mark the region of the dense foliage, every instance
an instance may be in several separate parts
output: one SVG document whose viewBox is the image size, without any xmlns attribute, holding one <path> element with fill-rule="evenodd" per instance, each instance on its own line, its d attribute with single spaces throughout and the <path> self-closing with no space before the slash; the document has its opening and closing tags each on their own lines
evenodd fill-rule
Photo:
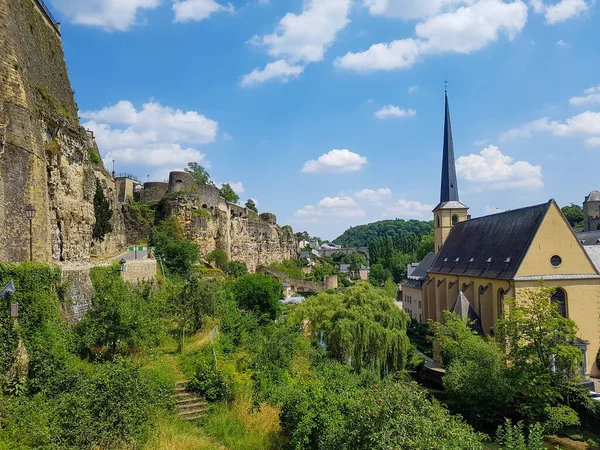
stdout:
<svg viewBox="0 0 600 450">
<path fill-rule="evenodd" d="M 112 230 L 112 225 L 110 221 L 113 214 L 109 201 L 106 197 L 103 189 L 98 179 L 96 181 L 96 187 L 93 201 L 94 209 L 95 222 L 92 233 L 92 237 L 97 240 L 103 241 L 106 234 L 110 233 Z"/>
<path fill-rule="evenodd" d="M 220 189 L 220 194 L 226 201 L 231 203 L 236 204 L 238 203 L 240 198 L 239 196 L 228 183 L 224 183 Z"/>
<path fill-rule="evenodd" d="M 259 274 L 247 274 L 236 279 L 233 286 L 235 296 L 240 308 L 254 312 L 260 315 L 264 315 L 274 320 L 280 313 L 281 309 L 280 301 L 282 293 L 282 285 L 277 281 L 267 275 Z"/>
<path fill-rule="evenodd" d="M 573 228 L 579 228 L 583 227 L 584 217 L 583 208 L 580 206 L 572 203 L 568 206 L 565 206 L 560 209 L 569 223 Z"/>
<path fill-rule="evenodd" d="M 161 222 L 152 229 L 151 238 L 151 243 L 155 248 L 155 254 L 159 257 L 166 267 L 169 272 L 177 275 L 184 276 L 189 273 L 193 265 L 197 262 L 199 255 L 199 249 L 198 245 L 186 239 L 183 230 L 176 217 L 172 216 Z"/>
<path fill-rule="evenodd" d="M 204 167 L 200 166 L 197 162 L 189 162 L 188 167 L 184 170 L 190 174 L 198 184 L 203 185 L 207 185 L 214 186 L 214 185 L 209 174 Z"/>
<path fill-rule="evenodd" d="M 359 372 L 365 369 L 374 371 L 381 374 L 403 370 L 406 366 L 409 355 L 412 349 L 406 333 L 408 318 L 407 314 L 396 306 L 394 299 L 386 295 L 385 291 L 376 289 L 367 283 L 360 283 L 354 287 L 345 291 L 332 294 L 322 293 L 305 301 L 296 312 L 309 322 L 309 329 L 323 341 L 330 356 L 341 363 L 348 362 Z"/>
<path fill-rule="evenodd" d="M 258 213 L 258 209 L 254 200 L 252 199 L 248 199 L 245 205 L 246 208 L 257 213 Z"/>
<path fill-rule="evenodd" d="M 394 220 L 385 220 L 365 225 L 361 225 L 349 228 L 340 236 L 333 241 L 333 243 L 345 247 L 367 247 L 372 238 L 399 237 L 409 234 L 413 234 L 418 237 L 429 234 L 433 231 L 433 221 L 428 222 L 413 220 L 407 221 L 400 219 Z"/>
</svg>

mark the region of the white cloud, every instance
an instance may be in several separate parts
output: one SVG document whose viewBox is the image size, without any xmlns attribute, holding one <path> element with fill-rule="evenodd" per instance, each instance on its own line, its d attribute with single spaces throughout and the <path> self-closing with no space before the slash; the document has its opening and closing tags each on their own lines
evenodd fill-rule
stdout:
<svg viewBox="0 0 600 450">
<path fill-rule="evenodd" d="M 222 12 L 233 12 L 234 9 L 230 2 L 227 6 L 218 3 L 213 0 L 185 0 L 181 1 L 176 1 L 173 5 L 173 10 L 175 14 L 175 22 L 200 21 L 206 19 L 215 13 Z"/>
<path fill-rule="evenodd" d="M 307 219 L 314 221 L 322 218 L 327 219 L 340 219 L 357 218 L 366 216 L 366 212 L 357 205 L 352 198 L 346 197 L 333 197 L 335 198 L 326 197 L 319 202 L 316 206 L 312 205 L 307 205 L 304 207 L 297 210 L 294 215 L 296 218 Z"/>
<path fill-rule="evenodd" d="M 475 0 L 363 0 L 364 5 L 368 7 L 371 14 L 377 16 L 383 16 L 407 19 L 423 19 L 441 13 L 446 7 L 464 4 L 472 4 Z"/>
<path fill-rule="evenodd" d="M 481 0 L 473 5 L 461 7 L 454 11 L 438 15 L 416 25 L 415 30 L 416 37 L 393 41 L 388 44 L 382 43 L 374 44 L 367 51 L 355 53 L 349 52 L 344 56 L 337 58 L 334 63 L 338 67 L 363 72 L 378 70 L 404 69 L 412 67 L 419 59 L 429 55 L 448 53 L 468 54 L 481 49 L 498 39 L 501 34 L 506 35 L 510 41 L 524 28 L 527 20 L 527 6 L 520 0 L 509 3 L 498 0 Z"/>
<path fill-rule="evenodd" d="M 334 149 L 329 152 L 321 156 L 316 160 L 311 160 L 305 163 L 302 172 L 308 173 L 329 172 L 350 172 L 359 171 L 368 162 L 367 158 L 346 149 Z"/>
<path fill-rule="evenodd" d="M 403 199 L 399 199 L 390 207 L 385 212 L 386 217 L 394 217 L 406 219 L 421 219 L 425 217 L 429 217 L 434 207 L 433 205 L 423 204 L 417 201 L 411 201 Z"/>
<path fill-rule="evenodd" d="M 246 87 L 261 83 L 270 80 L 278 80 L 284 82 L 286 82 L 292 78 L 296 78 L 300 76 L 304 70 L 304 66 L 300 65 L 291 65 L 284 60 L 279 60 L 267 64 L 264 69 L 254 69 L 251 73 L 244 75 L 240 86 Z"/>
<path fill-rule="evenodd" d="M 532 0 L 531 3 L 535 12 L 539 14 L 544 14 L 546 23 L 550 25 L 566 21 L 579 16 L 590 8 L 590 3 L 588 3 L 584 0 L 561 0 L 551 5 L 547 5 L 541 0 Z"/>
<path fill-rule="evenodd" d="M 297 77 L 301 74 L 306 64 L 322 60 L 327 49 L 335 40 L 338 34 L 350 21 L 348 17 L 352 0 L 305 0 L 301 14 L 287 13 L 280 21 L 274 33 L 262 36 L 254 36 L 250 42 L 257 45 L 266 47 L 269 55 L 278 59 L 280 74 L 284 68 L 283 63 L 285 63 L 288 69 L 284 71 L 287 80 L 292 75 Z M 250 74 L 244 76 L 244 81 L 249 77 L 252 82 L 241 83 L 245 85 L 260 83 L 280 76 L 260 76 L 260 74 L 266 72 L 270 65 L 276 63 L 269 63 L 262 72 L 256 69 Z M 289 74 L 289 68 L 294 68 L 293 73 Z M 271 66 L 270 70 L 275 71 L 275 67 Z"/>
<path fill-rule="evenodd" d="M 379 203 L 385 199 L 391 197 L 392 191 L 388 188 L 381 188 L 376 190 L 364 189 L 354 194 L 354 198 L 362 202 L 373 203 Z"/>
<path fill-rule="evenodd" d="M 220 189 L 223 185 L 224 184 L 229 184 L 232 189 L 239 195 L 245 192 L 245 189 L 242 182 L 228 182 L 218 183 L 217 181 L 216 186 Z"/>
<path fill-rule="evenodd" d="M 52 0 L 52 4 L 66 17 L 72 22 L 76 24 L 99 27 L 111 31 L 125 31 L 135 24 L 140 10 L 157 8 L 161 0 L 88 0 L 84 1 L 80 0 Z"/>
<path fill-rule="evenodd" d="M 389 117 L 411 117 L 416 115 L 416 111 L 411 109 L 405 110 L 393 105 L 387 105 L 376 112 L 375 115 L 378 119 L 385 119 Z"/>
<path fill-rule="evenodd" d="M 600 136 L 600 112 L 585 111 L 585 112 L 570 118 L 563 122 L 557 121 L 550 121 L 547 117 L 526 123 L 501 135 L 500 140 L 504 141 L 512 139 L 527 138 L 536 133 L 545 132 L 549 132 L 556 136 L 564 136 L 583 137 L 585 146 L 595 147 L 596 138 Z"/>
<path fill-rule="evenodd" d="M 502 153 L 496 146 L 490 145 L 479 153 L 460 157 L 456 162 L 456 166 L 458 175 L 481 190 L 492 190 L 518 188 L 535 189 L 543 187 L 542 174 L 541 166 L 535 166 L 525 161 L 516 161 L 511 157 Z"/>
<path fill-rule="evenodd" d="M 119 172 L 148 173 L 152 170 L 154 175 L 163 179 L 169 171 L 184 168 L 190 161 L 205 162 L 205 155 L 192 146 L 213 142 L 217 135 L 218 123 L 195 111 L 184 111 L 165 106 L 153 101 L 144 104 L 141 109 L 136 109 L 130 101 L 121 101 L 114 105 L 95 111 L 82 111 L 81 117 L 88 120 L 82 125 L 94 132 L 99 147 L 107 163 L 114 159 Z"/>
<path fill-rule="evenodd" d="M 569 45 L 563 40 L 561 39 L 555 43 L 557 44 L 555 45 L 563 47 L 565 47 Z"/>
<path fill-rule="evenodd" d="M 408 90 L 408 94 L 412 94 L 418 91 L 418 86 L 410 86 Z"/>
<path fill-rule="evenodd" d="M 575 97 L 570 98 L 569 103 L 573 105 L 580 105 L 590 103 L 600 103 L 600 84 L 585 90 L 584 92 L 585 96 L 581 96 Z"/>
<path fill-rule="evenodd" d="M 319 202 L 318 206 L 325 208 L 353 208 L 359 205 L 350 197 L 345 197 L 326 197 Z"/>
<path fill-rule="evenodd" d="M 600 147 L 600 137 L 590 137 L 592 138 L 587 138 L 584 142 L 584 144 L 588 147 Z"/>
</svg>

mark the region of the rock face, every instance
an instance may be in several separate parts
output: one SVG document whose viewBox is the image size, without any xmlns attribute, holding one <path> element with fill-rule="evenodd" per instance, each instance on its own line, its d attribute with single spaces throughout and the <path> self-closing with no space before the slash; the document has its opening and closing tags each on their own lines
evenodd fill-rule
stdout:
<svg viewBox="0 0 600 450">
<path fill-rule="evenodd" d="M 252 211 L 227 202 L 219 196 L 219 190 L 211 186 L 198 186 L 187 172 L 172 173 L 169 191 L 159 204 L 159 217 L 176 216 L 184 227 L 188 238 L 199 244 L 201 255 L 205 255 L 218 248 L 225 250 L 231 260 L 245 262 L 250 272 L 254 272 L 260 266 L 298 257 L 297 243 L 291 227 L 280 227 L 275 222 L 275 215 L 269 214 L 262 218 Z"/>
<path fill-rule="evenodd" d="M 21 261 L 29 258 L 29 224 L 23 209 L 30 202 L 38 213 L 33 221 L 33 257 L 41 261 L 68 261 L 89 259 L 92 253 L 114 252 L 125 244 L 122 216 L 115 206 L 112 219 L 113 232 L 101 243 L 92 241 L 92 231 L 95 222 L 93 200 L 97 179 L 111 203 L 116 206 L 114 183 L 104 168 L 92 135 L 80 126 L 77 117 L 77 108 L 69 80 L 58 29 L 36 0 L 0 0 L 0 143 L 0 261 Z"/>
</svg>

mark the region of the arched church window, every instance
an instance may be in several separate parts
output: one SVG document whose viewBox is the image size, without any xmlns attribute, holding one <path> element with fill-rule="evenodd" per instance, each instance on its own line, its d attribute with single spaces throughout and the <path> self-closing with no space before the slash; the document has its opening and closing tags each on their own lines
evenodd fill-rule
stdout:
<svg viewBox="0 0 600 450">
<path fill-rule="evenodd" d="M 468 285 L 465 283 L 463 283 L 461 290 L 463 293 L 468 289 Z"/>
<path fill-rule="evenodd" d="M 558 287 L 555 292 L 551 298 L 552 303 L 557 305 L 557 308 L 560 315 L 566 318 L 567 316 L 567 311 L 566 294 L 564 290 Z"/>
<path fill-rule="evenodd" d="M 458 219 L 459 220 L 457 215 L 453 215 L 452 218 L 452 225 L 456 225 L 458 223 Z"/>
<path fill-rule="evenodd" d="M 497 297 L 498 317 L 501 317 L 504 311 L 504 304 L 505 292 L 503 289 L 499 289 L 497 295 Z"/>
</svg>

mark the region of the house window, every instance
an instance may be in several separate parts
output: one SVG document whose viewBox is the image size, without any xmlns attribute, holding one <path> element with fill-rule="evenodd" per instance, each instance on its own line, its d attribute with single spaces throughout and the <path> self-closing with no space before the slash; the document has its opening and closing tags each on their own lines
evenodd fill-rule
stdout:
<svg viewBox="0 0 600 450">
<path fill-rule="evenodd" d="M 452 218 L 452 225 L 456 225 L 457 224 L 459 219 L 457 215 L 453 215 Z"/>
<path fill-rule="evenodd" d="M 550 261 L 552 266 L 557 267 L 558 267 L 561 265 L 562 261 L 561 257 L 557 255 L 555 255 L 551 257 Z"/>
<path fill-rule="evenodd" d="M 560 315 L 566 318 L 567 316 L 567 312 L 566 295 L 564 290 L 560 288 L 557 288 L 551 299 L 552 303 L 556 304 L 558 311 Z"/>
<path fill-rule="evenodd" d="M 440 218 L 438 215 L 436 218 L 436 226 L 439 227 L 440 227 Z"/>
</svg>

